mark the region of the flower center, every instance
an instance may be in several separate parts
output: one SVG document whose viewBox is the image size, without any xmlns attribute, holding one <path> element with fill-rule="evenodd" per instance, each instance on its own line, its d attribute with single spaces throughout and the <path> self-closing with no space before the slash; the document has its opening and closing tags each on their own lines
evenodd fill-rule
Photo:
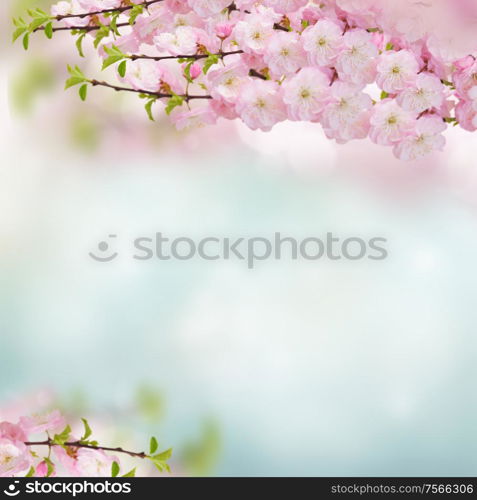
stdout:
<svg viewBox="0 0 477 500">
<path fill-rule="evenodd" d="M 399 74 L 401 71 L 400 67 L 396 66 L 394 66 L 391 71 L 394 74 Z"/>
<path fill-rule="evenodd" d="M 395 125 L 398 121 L 397 117 L 394 115 L 390 115 L 387 120 L 387 123 L 390 125 Z"/>
</svg>

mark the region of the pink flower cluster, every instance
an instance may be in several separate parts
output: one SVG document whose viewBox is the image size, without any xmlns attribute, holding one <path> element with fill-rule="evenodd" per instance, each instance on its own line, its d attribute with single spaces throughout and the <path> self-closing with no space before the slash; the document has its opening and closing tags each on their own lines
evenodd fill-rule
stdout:
<svg viewBox="0 0 477 500">
<path fill-rule="evenodd" d="M 63 469 L 68 476 L 111 476 L 111 470 L 113 462 L 120 463 L 116 457 L 108 455 L 101 450 L 82 448 L 74 448 L 58 445 L 51 446 L 52 454 L 42 458 L 32 450 L 31 438 L 46 432 L 48 436 L 53 436 L 57 433 L 61 433 L 66 428 L 66 421 L 59 411 L 56 410 L 44 415 L 36 415 L 29 417 L 21 417 L 16 424 L 4 421 L 0 423 L 0 477 L 9 477 L 28 474 L 38 477 L 55 476 L 57 467 L 53 462 L 54 459 Z M 69 436 L 64 436 L 65 439 L 76 440 Z"/>
<path fill-rule="evenodd" d="M 114 40 L 106 40 L 106 45 L 115 46 L 127 55 L 173 56 L 165 61 L 138 57 L 128 61 L 123 81 L 137 90 L 174 93 L 179 96 L 204 95 L 208 98 L 186 99 L 170 111 L 171 119 L 179 129 L 216 122 L 218 118 L 241 119 L 249 128 L 268 131 L 277 123 L 286 120 L 320 123 L 327 137 L 340 143 L 368 137 L 375 143 L 392 147 L 395 154 L 404 161 L 417 159 L 435 150 L 442 150 L 445 144 L 444 132 L 447 126 L 458 124 L 468 131 L 477 131 L 477 33 L 475 26 L 477 3 L 473 0 L 261 0 L 164 0 L 153 4 Z M 123 0 L 71 0 L 59 2 L 53 9 L 53 15 L 75 14 L 125 6 Z M 90 19 L 70 17 L 64 21 L 71 26 L 85 26 Z M 167 107 L 168 98 L 158 100 Z"/>
</svg>

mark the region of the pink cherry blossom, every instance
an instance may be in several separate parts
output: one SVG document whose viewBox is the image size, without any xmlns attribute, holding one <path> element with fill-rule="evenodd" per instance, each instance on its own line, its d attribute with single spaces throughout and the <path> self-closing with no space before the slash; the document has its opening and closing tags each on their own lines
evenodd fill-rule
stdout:
<svg viewBox="0 0 477 500">
<path fill-rule="evenodd" d="M 397 157 L 404 160 L 415 160 L 425 156 L 433 151 L 440 150 L 444 148 L 446 142 L 442 133 L 446 128 L 446 124 L 437 116 L 425 116 L 417 120 L 415 125 L 415 129 L 413 133 L 403 138 L 403 140 L 394 146 L 394 150 Z"/>
<path fill-rule="evenodd" d="M 411 133 L 415 125 L 416 115 L 401 108 L 395 100 L 387 99 L 377 104 L 373 110 L 370 121 L 371 124 L 370 137 L 375 143 L 382 145 L 394 145 Z"/>
<path fill-rule="evenodd" d="M 419 65 L 415 55 L 411 52 L 407 50 L 402 50 L 397 52 L 391 51 L 387 51 L 380 56 L 377 68 L 378 73 L 377 80 L 377 84 L 386 92 L 392 94 L 398 93 L 414 82 L 417 76 L 419 69 Z"/>
<path fill-rule="evenodd" d="M 20 417 L 20 425 L 25 432 L 29 434 L 35 434 L 43 432 L 60 432 L 66 427 L 66 420 L 57 409 L 47 414 L 39 414 L 28 417 Z"/>
<path fill-rule="evenodd" d="M 322 0 L 318 2 L 303 0 L 165 0 L 151 4 L 129 27 L 127 3 L 120 0 L 61 0 L 51 8 L 62 27 L 83 26 L 90 23 L 108 24 L 109 17 L 101 13 L 94 20 L 87 17 L 61 19 L 62 15 L 80 14 L 127 5 L 117 20 L 128 26 L 99 43 L 98 52 L 104 60 L 108 56 L 102 45 L 119 49 L 125 54 L 120 80 L 128 89 L 156 101 L 154 110 L 166 110 L 173 124 L 181 130 L 215 124 L 218 119 L 241 120 L 250 128 L 268 131 L 281 120 L 306 121 L 322 125 L 327 137 L 340 143 L 367 138 L 378 144 L 389 146 L 402 160 L 412 160 L 432 151 L 440 151 L 443 145 L 442 127 L 451 122 L 468 131 L 477 131 L 477 8 L 474 0 L 434 0 L 419 2 L 415 0 Z M 172 111 L 167 105 L 169 99 L 175 99 Z M 87 36 L 96 36 L 93 28 Z"/>
<path fill-rule="evenodd" d="M 326 105 L 330 90 L 328 77 L 324 72 L 317 68 L 308 67 L 303 69 L 291 79 L 285 81 L 283 85 L 283 100 L 287 106 L 288 116 L 293 120 L 301 120 L 310 121 L 317 120 L 321 112 Z"/>
<path fill-rule="evenodd" d="M 277 123 L 286 119 L 286 111 L 282 100 L 278 92 L 278 88 L 277 84 L 273 82 L 256 79 L 250 81 L 244 85 L 239 95 L 236 107 L 237 113 L 246 124 L 253 130 L 260 129 L 264 131 L 268 131 Z"/>
<path fill-rule="evenodd" d="M 31 464 L 32 458 L 28 449 L 23 442 L 0 437 L 0 477 L 8 477 L 28 470 Z"/>
</svg>

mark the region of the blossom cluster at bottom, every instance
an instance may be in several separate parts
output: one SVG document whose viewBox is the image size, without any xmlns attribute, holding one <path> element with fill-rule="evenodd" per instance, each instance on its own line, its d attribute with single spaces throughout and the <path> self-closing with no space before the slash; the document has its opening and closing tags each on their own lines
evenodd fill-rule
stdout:
<svg viewBox="0 0 477 500">
<path fill-rule="evenodd" d="M 31 477 L 48 477 L 62 475 L 69 477 L 131 477 L 136 475 L 136 468 L 129 471 L 122 471 L 118 455 L 123 454 L 140 459 L 146 459 L 152 462 L 160 472 L 170 471 L 168 461 L 172 453 L 171 449 L 158 453 L 158 444 L 155 437 L 150 438 L 150 453 L 129 451 L 119 447 L 115 448 L 103 446 L 91 439 L 92 431 L 87 420 L 82 418 L 84 430 L 82 437 L 75 437 L 65 419 L 58 409 L 46 414 L 21 417 L 17 423 L 4 421 L 0 423 L 0 477 L 26 476 Z M 44 433 L 44 439 L 36 440 L 31 438 Z"/>
</svg>

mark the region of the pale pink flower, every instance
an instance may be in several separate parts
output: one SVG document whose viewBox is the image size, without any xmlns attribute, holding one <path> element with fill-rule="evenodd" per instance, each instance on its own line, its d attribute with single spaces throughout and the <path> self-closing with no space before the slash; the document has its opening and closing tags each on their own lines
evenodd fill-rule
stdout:
<svg viewBox="0 0 477 500">
<path fill-rule="evenodd" d="M 44 414 L 38 414 L 27 417 L 21 417 L 19 423 L 22 428 L 28 434 L 35 434 L 43 432 L 61 432 L 66 426 L 66 420 L 57 409 L 51 412 Z"/>
<path fill-rule="evenodd" d="M 274 33 L 273 25 L 276 19 L 267 11 L 266 15 L 260 14 L 252 14 L 248 16 L 247 20 L 242 20 L 237 23 L 233 31 L 233 35 L 243 51 L 262 54 L 265 50 L 269 40 Z"/>
<path fill-rule="evenodd" d="M 238 97 L 243 84 L 248 81 L 248 70 L 241 60 L 217 69 L 210 70 L 207 75 L 207 80 L 210 87 L 210 94 L 216 99 L 221 99 L 234 104 Z"/>
<path fill-rule="evenodd" d="M 27 441 L 27 435 L 24 429 L 19 425 L 13 424 L 9 422 L 0 422 L 0 438 L 9 439 L 13 441 L 20 441 L 22 442 Z"/>
<path fill-rule="evenodd" d="M 0 438 L 0 477 L 8 477 L 28 470 L 32 462 L 32 458 L 28 448 L 24 443 L 4 438 Z"/>
<path fill-rule="evenodd" d="M 218 13 L 223 10 L 230 5 L 230 0 L 188 0 L 188 3 L 193 10 L 200 16 L 211 16 Z"/>
<path fill-rule="evenodd" d="M 315 25 L 306 28 L 302 34 L 303 46 L 308 56 L 310 63 L 319 66 L 326 66 L 332 64 L 338 55 L 342 46 L 343 38 L 343 32 L 340 26 L 336 23 L 327 19 L 323 19 L 318 21 Z"/>
<path fill-rule="evenodd" d="M 358 29 L 346 32 L 343 38 L 343 47 L 338 56 L 336 64 L 336 68 L 341 79 L 352 83 L 359 84 L 371 83 L 376 78 L 376 69 L 378 50 L 372 39 L 372 35 L 365 30 Z"/>
<path fill-rule="evenodd" d="M 318 119 L 321 112 L 324 108 L 330 95 L 329 78 L 324 72 L 317 68 L 307 67 L 291 78 L 286 80 L 283 85 L 283 100 L 287 106 L 288 115 L 291 120 L 298 120 L 312 121 Z"/>
<path fill-rule="evenodd" d="M 402 141 L 394 146 L 394 151 L 397 157 L 407 161 L 416 160 L 425 156 L 433 151 L 443 150 L 446 142 L 442 132 L 446 129 L 446 125 L 442 119 L 438 116 L 424 116 L 417 120 L 414 133 L 405 137 Z"/>
<path fill-rule="evenodd" d="M 194 28 L 187 26 L 179 26 L 173 33 L 161 33 L 154 37 L 155 44 L 158 50 L 167 52 L 173 55 L 191 55 L 195 53 L 197 48 L 197 33 Z"/>
<path fill-rule="evenodd" d="M 408 86 L 414 83 L 419 69 L 419 64 L 415 55 L 411 52 L 406 50 L 402 50 L 397 52 L 391 51 L 387 51 L 380 56 L 377 68 L 378 73 L 377 78 L 377 82 L 381 89 L 390 94 L 394 94 L 403 90 Z"/>
<path fill-rule="evenodd" d="M 277 123 L 286 119 L 286 112 L 285 107 L 279 93 L 278 85 L 274 82 L 257 79 L 250 79 L 243 87 L 239 95 L 236 107 L 237 112 L 243 121 L 253 130 L 260 129 L 264 131 L 268 131 Z"/>
<path fill-rule="evenodd" d="M 416 115 L 402 109 L 395 100 L 386 99 L 374 106 L 370 121 L 371 124 L 370 137 L 375 143 L 382 145 L 393 145 L 401 140 L 407 135 L 411 134 L 414 129 L 416 120 Z"/>
<path fill-rule="evenodd" d="M 268 66 L 273 76 L 279 78 L 283 75 L 287 75 L 295 72 L 306 64 L 306 57 L 300 42 L 298 33 L 287 33 L 282 31 L 278 31 L 272 35 L 269 41 L 264 54 L 264 60 Z"/>
<path fill-rule="evenodd" d="M 116 461 L 119 465 L 119 461 L 116 457 L 108 455 L 101 450 L 95 450 L 82 448 L 77 451 L 76 463 L 75 467 L 80 476 L 89 477 L 111 477 L 112 463 Z"/>
<path fill-rule="evenodd" d="M 413 85 L 404 89 L 397 99 L 397 101 L 404 110 L 420 113 L 431 108 L 439 108 L 442 104 L 444 100 L 444 92 L 445 88 L 440 79 L 433 74 L 427 73 L 422 73 L 417 76 Z"/>
<path fill-rule="evenodd" d="M 370 127 L 370 120 L 371 110 L 373 106 L 371 97 L 363 92 L 359 86 L 338 81 L 333 84 L 331 88 L 331 97 L 330 102 L 325 109 L 322 115 L 322 122 L 326 135 L 330 138 L 334 138 L 337 142 L 341 143 L 349 141 L 353 139 L 363 139 L 368 135 Z"/>
</svg>

